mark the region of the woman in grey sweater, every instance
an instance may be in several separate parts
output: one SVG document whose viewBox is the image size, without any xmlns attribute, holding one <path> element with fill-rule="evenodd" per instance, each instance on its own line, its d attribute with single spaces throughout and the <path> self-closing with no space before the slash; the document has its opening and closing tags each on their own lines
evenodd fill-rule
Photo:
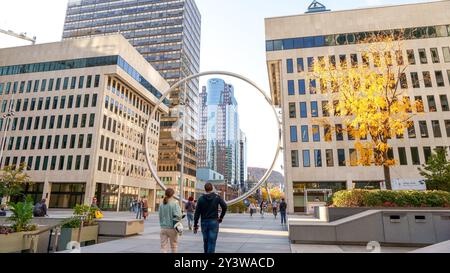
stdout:
<svg viewBox="0 0 450 273">
<path fill-rule="evenodd" d="M 169 188 L 165 191 L 165 197 L 163 203 L 159 208 L 159 217 L 161 230 L 160 234 L 161 242 L 161 253 L 168 253 L 170 247 L 173 253 L 177 253 L 178 245 L 178 233 L 174 227 L 182 218 L 182 214 L 181 209 L 177 201 L 173 197 L 174 193 L 175 193 L 173 189 Z"/>
</svg>

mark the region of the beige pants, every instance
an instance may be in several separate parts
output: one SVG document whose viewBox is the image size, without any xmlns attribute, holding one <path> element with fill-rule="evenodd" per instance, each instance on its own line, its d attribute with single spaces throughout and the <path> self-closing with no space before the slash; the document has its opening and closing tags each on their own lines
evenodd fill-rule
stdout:
<svg viewBox="0 0 450 273">
<path fill-rule="evenodd" d="M 173 253 L 177 253 L 178 243 L 178 234 L 175 229 L 161 229 L 160 235 L 161 241 L 161 253 L 168 253 L 169 251 L 169 245 Z"/>
</svg>

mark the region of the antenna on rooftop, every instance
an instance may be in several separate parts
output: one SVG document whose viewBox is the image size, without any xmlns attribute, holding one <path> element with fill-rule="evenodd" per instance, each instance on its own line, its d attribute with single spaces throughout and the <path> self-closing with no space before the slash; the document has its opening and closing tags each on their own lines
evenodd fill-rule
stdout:
<svg viewBox="0 0 450 273">
<path fill-rule="evenodd" d="M 309 5 L 307 12 L 305 13 L 312 13 L 323 12 L 330 11 L 330 10 L 326 8 L 326 6 L 319 2 L 315 0 Z"/>
</svg>

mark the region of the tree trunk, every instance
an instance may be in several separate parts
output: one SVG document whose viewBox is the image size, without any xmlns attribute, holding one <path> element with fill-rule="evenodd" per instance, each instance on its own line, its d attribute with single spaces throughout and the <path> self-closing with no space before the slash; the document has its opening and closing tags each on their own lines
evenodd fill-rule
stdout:
<svg viewBox="0 0 450 273">
<path fill-rule="evenodd" d="M 384 178 L 386 186 L 387 191 L 388 190 L 392 190 L 391 180 L 390 167 L 390 166 L 385 165 L 383 166 L 384 174 Z"/>
</svg>

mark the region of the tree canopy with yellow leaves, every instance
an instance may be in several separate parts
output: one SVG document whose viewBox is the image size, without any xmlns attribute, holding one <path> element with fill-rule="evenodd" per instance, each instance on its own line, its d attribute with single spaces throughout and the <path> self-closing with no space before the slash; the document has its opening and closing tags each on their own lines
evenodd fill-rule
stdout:
<svg viewBox="0 0 450 273">
<path fill-rule="evenodd" d="M 313 76 L 319 80 L 321 91 L 329 100 L 326 107 L 329 114 L 335 116 L 326 118 L 322 121 L 329 135 L 332 130 L 345 131 L 355 139 L 356 158 L 352 158 L 352 165 L 370 166 L 374 164 L 383 168 L 386 187 L 391 190 L 390 166 L 396 165 L 395 160 L 389 156 L 390 145 L 389 140 L 396 136 L 403 136 L 406 130 L 412 126 L 412 119 L 417 112 L 421 112 L 423 107 L 421 101 L 411 102 L 408 96 L 405 71 L 408 69 L 403 58 L 402 42 L 398 37 L 388 36 L 376 36 L 368 39 L 360 45 L 361 49 L 362 63 L 352 59 L 350 65 L 341 60 L 328 62 L 323 57 L 319 57 L 314 63 Z M 343 128 L 334 128 L 337 123 L 342 124 Z"/>
</svg>

